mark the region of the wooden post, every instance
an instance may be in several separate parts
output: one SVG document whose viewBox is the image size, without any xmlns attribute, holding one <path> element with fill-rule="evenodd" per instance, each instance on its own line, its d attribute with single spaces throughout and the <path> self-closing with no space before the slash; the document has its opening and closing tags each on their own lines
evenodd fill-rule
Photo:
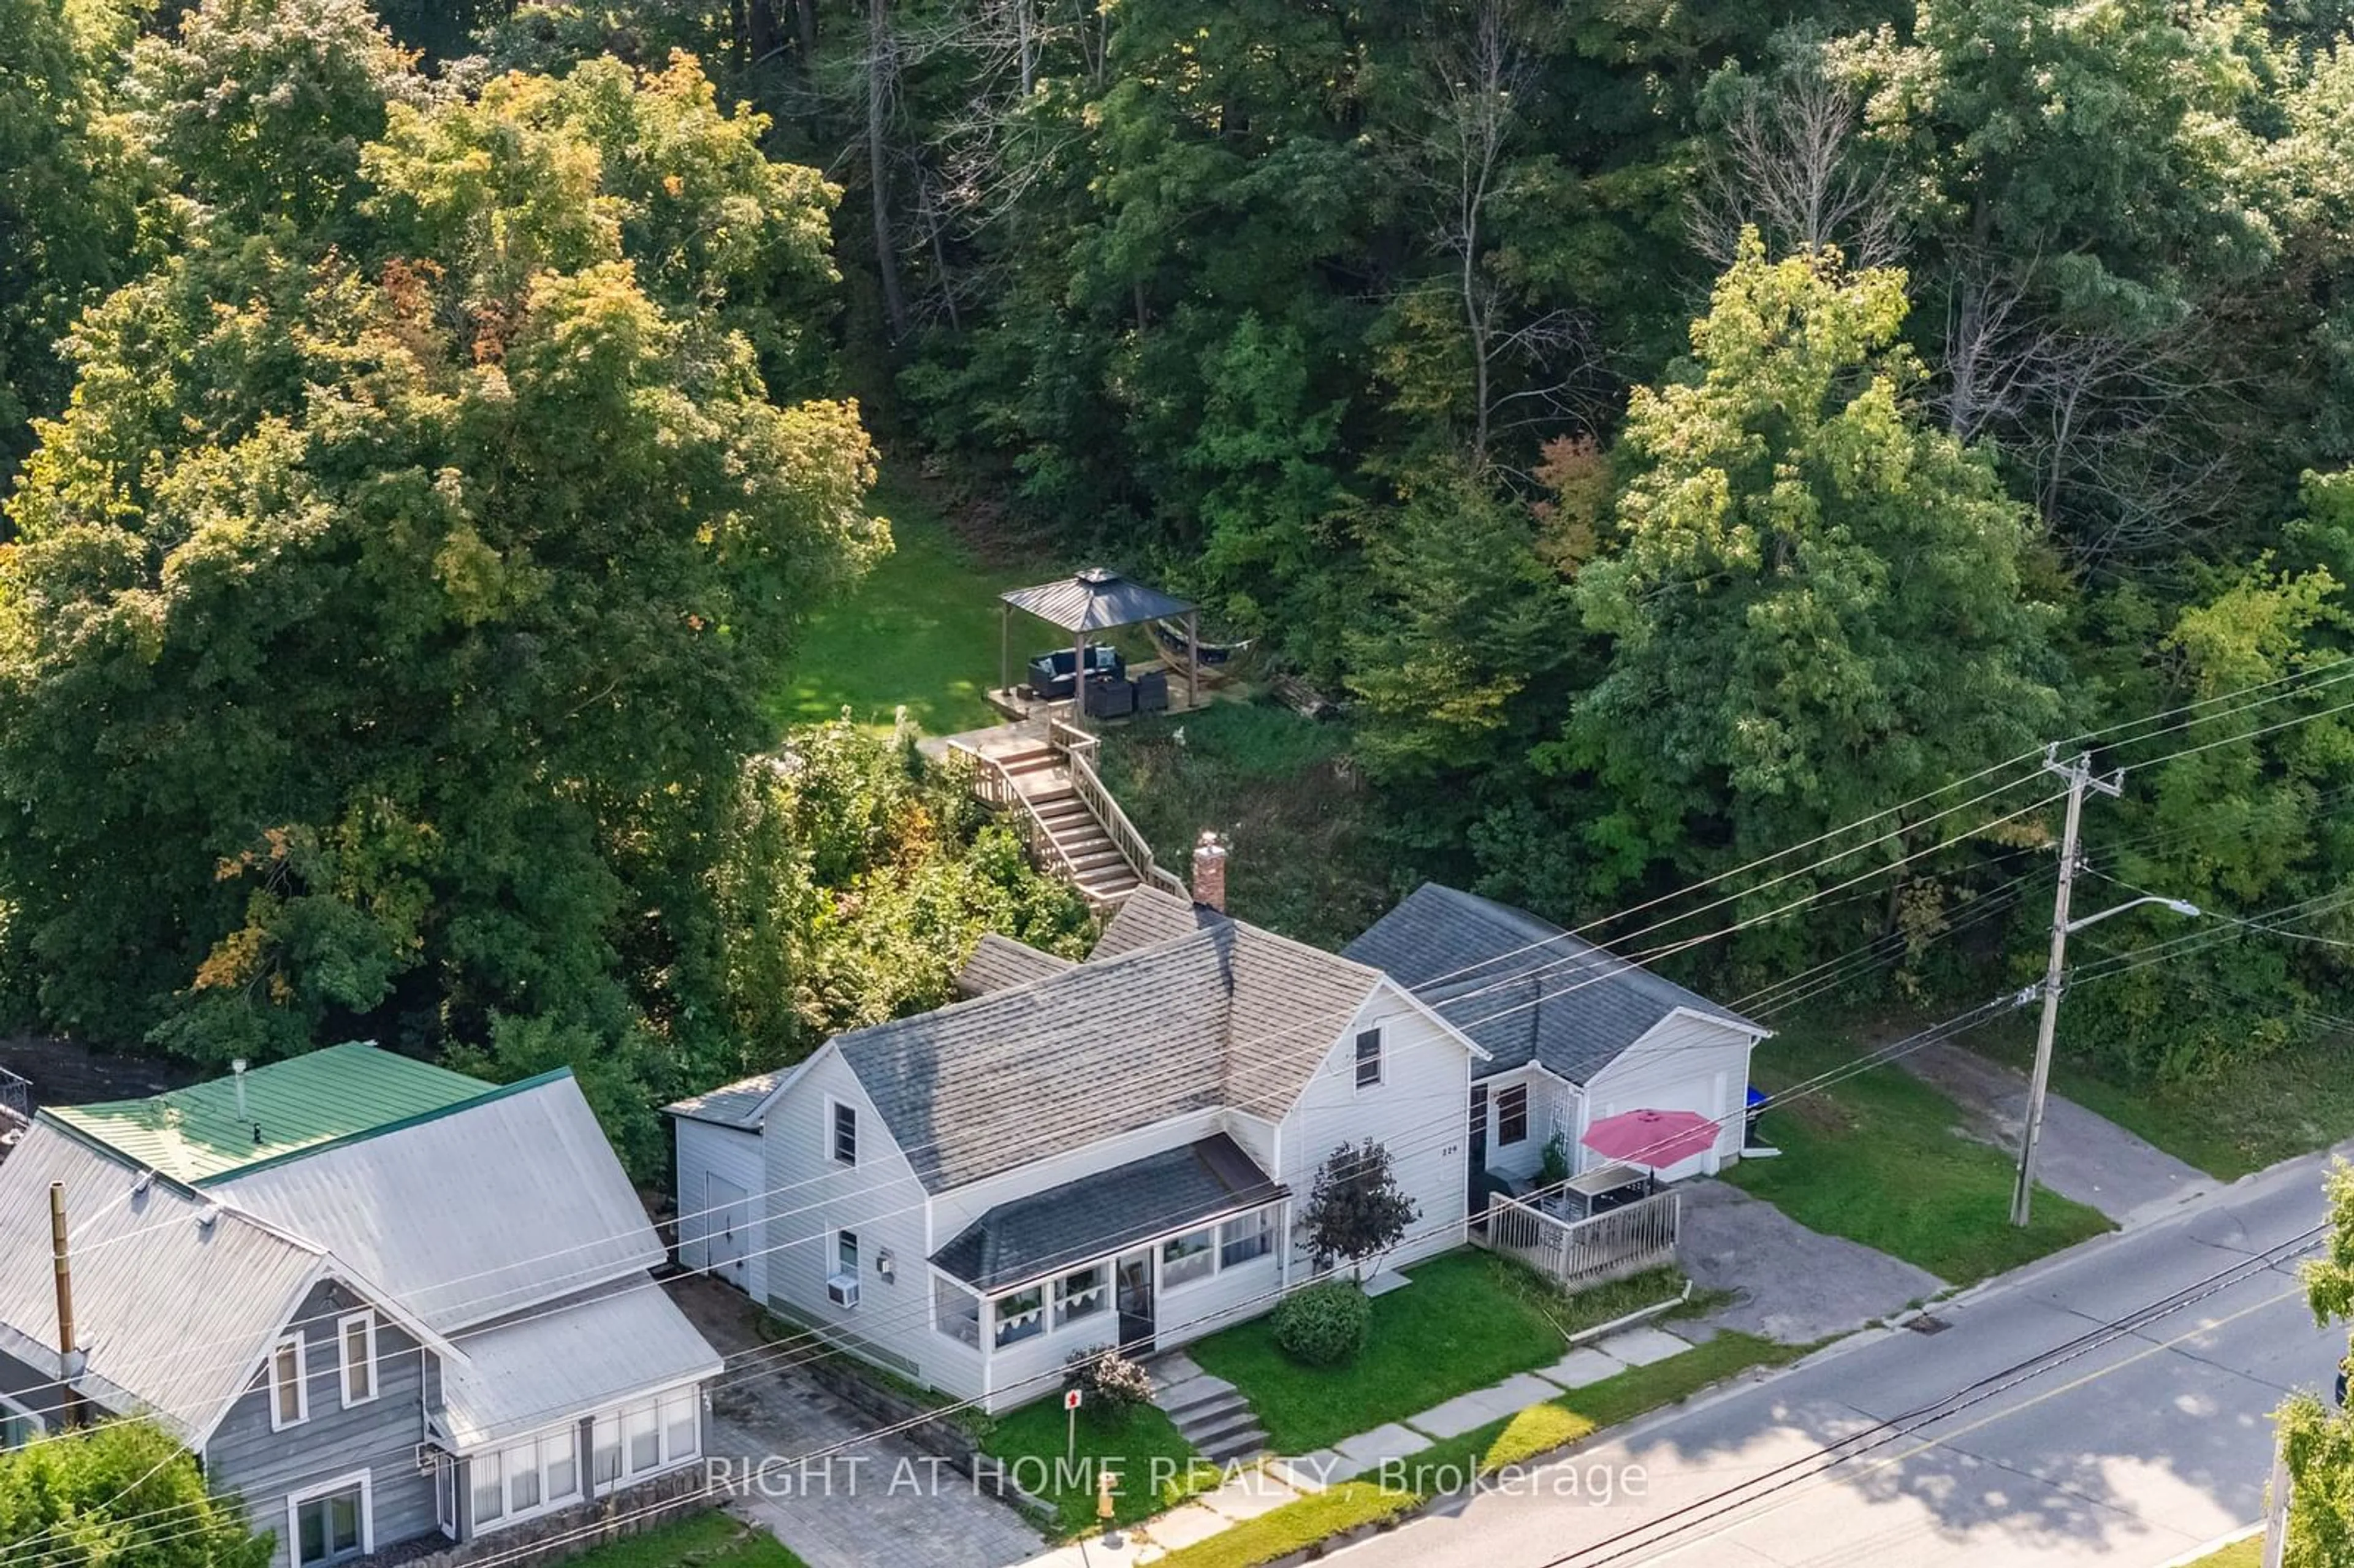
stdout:
<svg viewBox="0 0 2354 1568">
<path fill-rule="evenodd" d="M 1075 630 L 1075 662 L 1072 722 L 1076 728 L 1085 729 L 1085 695 L 1087 683 L 1087 643 L 1085 630 Z"/>
<path fill-rule="evenodd" d="M 1010 676 L 1010 620 L 1012 609 L 1011 604 L 1001 601 L 1001 691 L 1010 697 L 1012 691 Z"/>
<path fill-rule="evenodd" d="M 1198 630 L 1198 609 L 1188 609 L 1185 620 L 1187 645 L 1187 705 L 1189 710 L 1197 706 L 1199 702 L 1198 688 L 1200 662 Z"/>
<path fill-rule="evenodd" d="M 76 1340 L 64 1184 L 60 1181 L 52 1181 L 49 1191 L 61 1396 L 60 1408 L 62 1424 L 69 1428 L 80 1425 L 80 1396 L 74 1384 L 71 1364 Z"/>
</svg>

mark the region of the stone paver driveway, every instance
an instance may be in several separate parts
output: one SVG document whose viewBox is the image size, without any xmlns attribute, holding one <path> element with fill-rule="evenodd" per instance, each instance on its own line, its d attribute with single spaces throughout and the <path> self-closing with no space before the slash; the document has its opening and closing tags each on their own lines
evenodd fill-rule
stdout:
<svg viewBox="0 0 2354 1568">
<path fill-rule="evenodd" d="M 826 1458 L 803 1457 L 864 1437 L 879 1425 L 792 1370 L 760 1370 L 764 1343 L 755 1330 L 752 1304 L 737 1292 L 706 1278 L 673 1285 L 679 1304 L 731 1363 L 715 1392 L 711 1459 L 726 1463 L 727 1510 L 769 1530 L 812 1568 L 867 1568 L 883 1562 L 1002 1568 L 1036 1557 L 1044 1542 L 1024 1519 L 947 1463 L 897 1438 L 872 1438 Z"/>
</svg>

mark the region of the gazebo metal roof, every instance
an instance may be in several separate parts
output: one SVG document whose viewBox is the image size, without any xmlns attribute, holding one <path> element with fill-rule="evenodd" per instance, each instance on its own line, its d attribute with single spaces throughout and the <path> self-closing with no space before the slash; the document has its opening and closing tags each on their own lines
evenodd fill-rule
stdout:
<svg viewBox="0 0 2354 1568">
<path fill-rule="evenodd" d="M 1007 604 L 1073 633 L 1088 633 L 1161 619 L 1180 617 L 1195 609 L 1193 605 L 1100 567 L 1083 569 L 1068 579 L 1007 591 L 1000 597 Z"/>
</svg>

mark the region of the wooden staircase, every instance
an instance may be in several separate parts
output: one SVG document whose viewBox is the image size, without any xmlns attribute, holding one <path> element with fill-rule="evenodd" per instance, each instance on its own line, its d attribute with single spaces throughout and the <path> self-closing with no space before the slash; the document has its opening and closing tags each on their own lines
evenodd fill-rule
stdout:
<svg viewBox="0 0 2354 1568">
<path fill-rule="evenodd" d="M 1183 884 L 1156 864 L 1150 845 L 1103 786 L 1094 768 L 1095 737 L 1057 720 L 1038 735 L 1013 734 L 979 745 L 961 739 L 952 743 L 975 761 L 975 794 L 1003 814 L 1024 840 L 1035 864 L 1069 881 L 1097 910 L 1114 907 L 1146 883 L 1183 896 Z"/>
<path fill-rule="evenodd" d="M 1000 754 L 998 759 L 1047 832 L 1051 868 L 1074 884 L 1091 904 L 1101 906 L 1119 903 L 1143 881 L 1107 829 L 1081 796 L 1061 755 L 1043 741 L 1021 751 Z"/>
</svg>

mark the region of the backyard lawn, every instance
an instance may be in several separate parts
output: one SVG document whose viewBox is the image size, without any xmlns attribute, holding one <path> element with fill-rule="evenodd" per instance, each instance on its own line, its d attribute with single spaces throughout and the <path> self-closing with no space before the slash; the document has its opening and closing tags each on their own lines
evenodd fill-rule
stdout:
<svg viewBox="0 0 2354 1568">
<path fill-rule="evenodd" d="M 1147 1405 L 1133 1411 L 1117 1426 L 1082 1416 L 1076 1425 L 1076 1463 L 1066 1457 L 1068 1424 L 1059 1393 L 1000 1417 L 981 1446 L 984 1452 L 1006 1464 L 1006 1478 L 1055 1507 L 1057 1539 L 1079 1535 L 1097 1526 L 1096 1475 L 1107 1467 L 1120 1478 L 1115 1494 L 1116 1521 L 1128 1524 L 1172 1508 L 1197 1491 L 1216 1486 L 1223 1476 L 1216 1467 L 1200 1458 L 1159 1409 Z"/>
<path fill-rule="evenodd" d="M 890 520 L 895 547 L 848 597 L 817 613 L 804 633 L 797 655 L 770 698 L 770 715 L 780 726 L 832 719 L 846 705 L 861 723 L 887 726 L 900 704 L 927 733 L 951 734 L 995 722 L 983 694 L 999 682 L 1000 592 L 1056 575 L 1049 566 L 991 567 L 974 558 L 936 510 L 887 482 L 876 492 L 873 506 Z M 1013 652 L 1016 662 L 1058 641 L 1061 633 L 1017 617 Z"/>
<path fill-rule="evenodd" d="M 570 1560 L 576 1568 L 804 1568 L 802 1561 L 766 1532 L 748 1526 L 724 1513 L 713 1511 L 701 1514 L 613 1542 Z"/>
<path fill-rule="evenodd" d="M 1198 1341 L 1188 1351 L 1204 1370 L 1235 1384 L 1251 1404 L 1278 1454 L 1303 1455 L 1562 1358 L 1564 1339 L 1516 1277 L 1517 1266 L 1485 1252 L 1459 1250 L 1406 1266 L 1412 1284 L 1373 1298 L 1371 1341 L 1358 1361 L 1336 1369 L 1302 1367 L 1277 1347 L 1269 1317 L 1252 1320 Z"/>
<path fill-rule="evenodd" d="M 1967 1117 L 1949 1098 L 1895 1065 L 1874 1068 L 1765 1114 L 1762 1139 L 1784 1150 L 1778 1159 L 1741 1161 L 1725 1178 L 1815 1230 L 1853 1239 L 1924 1267 L 1953 1286 L 1969 1285 L 2109 1229 L 2099 1213 L 2039 1187 L 2031 1226 L 2022 1231 L 2009 1223 L 2015 1165 L 2008 1154 L 1959 1134 Z M 1754 1075 L 1769 1092 L 1853 1058 L 1861 1045 L 1846 1032 L 1797 1026 L 1757 1052 Z"/>
</svg>

